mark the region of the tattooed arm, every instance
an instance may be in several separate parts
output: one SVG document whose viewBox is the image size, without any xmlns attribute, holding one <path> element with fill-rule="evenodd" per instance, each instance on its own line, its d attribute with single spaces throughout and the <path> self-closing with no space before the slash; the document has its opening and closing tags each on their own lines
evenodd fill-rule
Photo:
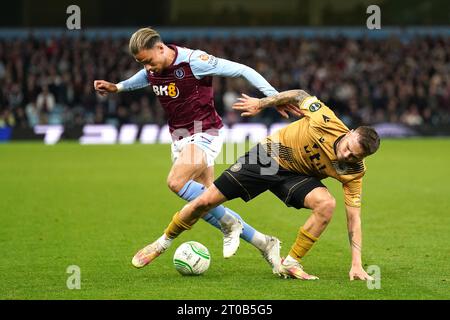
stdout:
<svg viewBox="0 0 450 320">
<path fill-rule="evenodd" d="M 270 106 L 275 106 L 280 113 L 286 118 L 288 117 L 286 112 L 290 112 L 295 115 L 301 116 L 301 113 L 299 107 L 303 100 L 310 96 L 309 94 L 302 90 L 288 90 L 290 91 L 285 91 L 272 96 L 267 97 L 260 99 L 251 97 L 242 93 L 242 98 L 238 98 L 239 102 L 237 102 L 233 105 L 233 109 L 237 110 L 241 112 L 241 116 L 254 116 L 266 108 Z"/>
<path fill-rule="evenodd" d="M 362 237 L 361 220 L 360 216 L 361 208 L 357 207 L 346 206 L 347 218 L 347 223 L 349 239 L 351 249 L 352 257 L 352 266 L 349 275 L 351 280 L 357 279 L 364 280 L 373 280 L 373 278 L 366 273 L 362 266 L 362 260 L 361 256 L 362 246 Z"/>
</svg>

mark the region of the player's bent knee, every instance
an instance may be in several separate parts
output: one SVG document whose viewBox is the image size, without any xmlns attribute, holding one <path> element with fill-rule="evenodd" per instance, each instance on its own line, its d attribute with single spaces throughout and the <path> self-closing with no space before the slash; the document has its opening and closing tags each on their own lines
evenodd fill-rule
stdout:
<svg viewBox="0 0 450 320">
<path fill-rule="evenodd" d="M 181 179 L 177 179 L 169 176 L 167 180 L 167 184 L 169 188 L 172 192 L 177 193 L 182 189 L 186 182 L 185 181 Z"/>
<path fill-rule="evenodd" d="M 323 201 L 322 206 L 328 211 L 334 212 L 333 211 L 335 210 L 336 206 L 336 202 L 335 198 L 331 197 Z"/>
<path fill-rule="evenodd" d="M 336 207 L 336 200 L 332 197 L 331 196 L 324 199 L 322 199 L 318 204 L 314 211 L 318 213 L 318 214 L 323 220 L 328 221 L 332 218 L 334 211 Z"/>
<path fill-rule="evenodd" d="M 336 206 L 336 201 L 326 188 L 316 188 L 309 192 L 306 196 L 304 202 L 305 206 L 315 211 L 319 210 L 325 210 L 329 211 L 329 210 L 333 211 Z"/>
</svg>

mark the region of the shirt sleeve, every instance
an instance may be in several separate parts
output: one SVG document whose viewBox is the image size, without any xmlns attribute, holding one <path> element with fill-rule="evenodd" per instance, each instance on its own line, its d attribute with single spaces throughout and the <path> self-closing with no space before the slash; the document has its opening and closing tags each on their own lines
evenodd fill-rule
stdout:
<svg viewBox="0 0 450 320">
<path fill-rule="evenodd" d="M 356 207 L 361 207 L 362 185 L 362 178 L 357 178 L 359 179 L 355 179 L 343 184 L 343 190 L 345 199 L 345 203 L 347 206 Z"/>
<path fill-rule="evenodd" d="M 239 77 L 243 77 L 266 96 L 271 96 L 278 93 L 257 71 L 245 65 L 224 59 L 215 57 L 206 53 L 206 52 L 199 50 L 194 50 L 191 56 L 190 61 L 191 70 L 197 79 L 207 76 Z"/>
<path fill-rule="evenodd" d="M 330 122 L 332 120 L 336 117 L 333 111 L 329 108 L 315 96 L 310 96 L 303 100 L 303 102 L 299 105 L 300 109 L 304 116 L 310 119 L 312 123 L 320 123 L 324 121 Z"/>
<path fill-rule="evenodd" d="M 348 130 L 339 118 L 335 114 L 332 110 L 316 97 L 314 96 L 310 96 L 302 101 L 299 107 L 302 113 L 305 117 L 309 119 L 310 126 L 318 130 L 328 132 L 332 131 L 335 133 L 346 133 Z"/>
<path fill-rule="evenodd" d="M 144 69 L 142 69 L 130 78 L 126 80 L 122 81 L 117 84 L 118 90 L 119 92 L 124 91 L 130 91 L 140 89 L 150 85 L 150 83 L 147 76 L 147 71 Z"/>
</svg>

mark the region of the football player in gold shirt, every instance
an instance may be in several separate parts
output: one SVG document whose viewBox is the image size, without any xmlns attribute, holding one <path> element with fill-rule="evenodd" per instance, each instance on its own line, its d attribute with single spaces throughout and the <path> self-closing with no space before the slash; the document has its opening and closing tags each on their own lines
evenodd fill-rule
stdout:
<svg viewBox="0 0 450 320">
<path fill-rule="evenodd" d="M 228 169 L 201 195 L 175 214 L 171 222 L 164 232 L 166 239 L 174 239 L 182 232 L 191 228 L 210 209 L 226 201 L 239 197 L 247 202 L 268 189 L 289 206 L 312 209 L 312 214 L 299 230 L 297 238 L 288 255 L 282 262 L 278 273 L 283 276 L 306 280 L 313 280 L 318 278 L 305 272 L 301 263 L 302 259 L 321 235 L 330 221 L 336 206 L 335 200 L 321 180 L 328 177 L 334 178 L 342 183 L 346 207 L 348 231 L 352 255 L 352 261 L 349 275 L 350 279 L 373 280 L 362 267 L 361 251 L 362 247 L 361 206 L 362 178 L 365 172 L 364 158 L 376 152 L 380 143 L 380 139 L 374 128 L 362 126 L 350 131 L 333 111 L 318 99 L 302 90 L 289 90 L 270 97 L 259 99 L 245 95 L 232 107 L 242 112 L 241 116 L 254 116 L 267 107 L 296 104 L 304 116 L 268 137 L 240 158 Z M 152 260 L 165 251 L 155 242 L 145 248 L 147 254 Z"/>
</svg>

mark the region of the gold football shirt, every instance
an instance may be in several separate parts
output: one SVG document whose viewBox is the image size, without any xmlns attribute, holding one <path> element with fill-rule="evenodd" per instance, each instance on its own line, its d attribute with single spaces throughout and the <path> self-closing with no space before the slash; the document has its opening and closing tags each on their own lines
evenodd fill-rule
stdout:
<svg viewBox="0 0 450 320">
<path fill-rule="evenodd" d="M 299 105 L 304 117 L 279 130 L 265 139 L 262 143 L 271 156 L 285 169 L 307 175 L 314 176 L 320 179 L 331 177 L 336 179 L 342 183 L 346 206 L 361 207 L 362 178 L 365 172 L 364 160 L 354 164 L 344 163 L 338 163 L 335 148 L 337 143 L 349 130 L 330 108 L 314 96 L 309 96 Z"/>
</svg>

